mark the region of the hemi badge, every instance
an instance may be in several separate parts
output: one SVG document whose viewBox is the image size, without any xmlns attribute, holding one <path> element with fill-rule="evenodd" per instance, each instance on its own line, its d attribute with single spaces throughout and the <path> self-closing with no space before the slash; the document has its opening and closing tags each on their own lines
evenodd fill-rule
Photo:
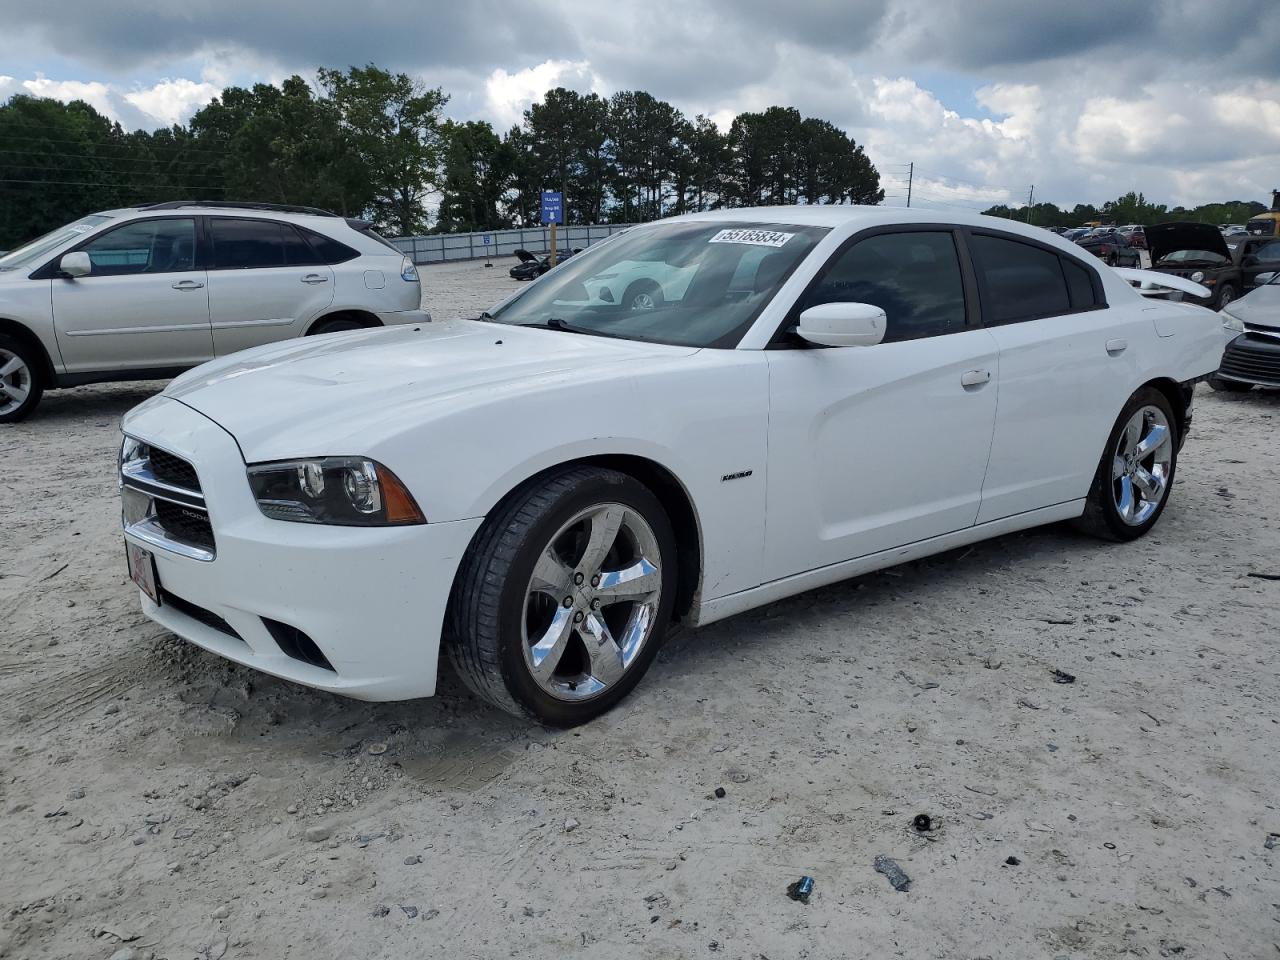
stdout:
<svg viewBox="0 0 1280 960">
<path fill-rule="evenodd" d="M 752 475 L 753 471 L 749 469 L 743 471 L 727 474 L 721 477 L 723 483 L 724 482 L 749 477 Z"/>
</svg>

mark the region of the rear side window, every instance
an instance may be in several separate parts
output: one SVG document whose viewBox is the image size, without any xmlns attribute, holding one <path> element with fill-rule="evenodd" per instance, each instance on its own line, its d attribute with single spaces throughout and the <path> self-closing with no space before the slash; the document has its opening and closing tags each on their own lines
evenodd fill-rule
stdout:
<svg viewBox="0 0 1280 960">
<path fill-rule="evenodd" d="M 298 227 L 298 232 L 303 236 L 319 258 L 320 262 L 328 264 L 337 264 L 359 257 L 358 251 L 338 241 L 303 227 Z"/>
<path fill-rule="evenodd" d="M 1037 246 L 987 235 L 975 234 L 970 238 L 976 265 L 980 277 L 984 320 L 989 326 L 1072 312 L 1072 306 L 1061 258 L 1055 253 Z"/>
<path fill-rule="evenodd" d="M 1097 300 L 1093 286 L 1091 274 L 1089 270 L 1081 264 L 1070 258 L 1065 256 L 1060 259 L 1067 284 L 1071 305 L 1074 310 L 1082 310 L 1089 309 L 1097 305 Z"/>
<path fill-rule="evenodd" d="M 886 312 L 887 324 L 883 342 L 911 340 L 957 332 L 965 328 L 966 314 L 962 275 L 954 239 L 950 231 L 892 232 L 866 238 L 836 256 L 802 298 L 800 309 L 831 302 L 862 302 L 881 307 Z"/>
</svg>

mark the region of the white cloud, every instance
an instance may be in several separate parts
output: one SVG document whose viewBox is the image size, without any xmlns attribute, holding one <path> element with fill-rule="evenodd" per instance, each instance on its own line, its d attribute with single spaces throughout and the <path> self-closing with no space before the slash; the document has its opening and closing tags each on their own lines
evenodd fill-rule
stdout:
<svg viewBox="0 0 1280 960">
<path fill-rule="evenodd" d="M 184 78 L 173 80 L 165 78 L 148 88 L 137 89 L 123 95 L 124 100 L 151 117 L 167 126 L 182 122 L 220 93 L 221 87 L 209 82 L 197 82 Z"/>
<path fill-rule="evenodd" d="M 100 112 L 114 119 L 118 119 L 118 113 L 114 105 L 111 91 L 107 84 L 96 81 L 85 82 L 70 80 L 59 81 L 50 79 L 37 72 L 36 78 L 22 82 L 22 87 L 31 95 L 69 102 L 75 100 L 84 100 Z"/>
<path fill-rule="evenodd" d="M 547 60 L 535 66 L 510 73 L 501 68 L 494 69 L 485 82 L 485 101 L 487 117 L 497 130 L 504 131 L 520 121 L 524 110 L 533 103 L 541 100 L 547 90 L 560 86 L 600 93 L 606 92 L 604 86 L 587 61 Z"/>
</svg>

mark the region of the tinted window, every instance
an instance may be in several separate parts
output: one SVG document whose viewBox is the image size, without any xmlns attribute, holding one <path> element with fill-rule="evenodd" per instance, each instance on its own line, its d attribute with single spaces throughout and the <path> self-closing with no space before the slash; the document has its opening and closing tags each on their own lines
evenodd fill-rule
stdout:
<svg viewBox="0 0 1280 960">
<path fill-rule="evenodd" d="M 324 262 L 318 253 L 294 226 L 286 224 L 280 224 L 284 240 L 285 252 L 285 260 L 287 265 L 315 265 Z"/>
<path fill-rule="evenodd" d="M 1087 309 L 1097 304 L 1090 272 L 1086 267 L 1067 257 L 1062 257 L 1061 262 L 1067 283 L 1072 309 Z"/>
<path fill-rule="evenodd" d="M 884 234 L 860 241 L 839 255 L 823 272 L 802 298 L 801 309 L 828 302 L 862 302 L 881 307 L 887 315 L 886 342 L 909 340 L 960 331 L 965 328 L 966 314 L 961 270 L 953 236 L 948 232 L 904 232 Z"/>
<path fill-rule="evenodd" d="M 1000 324 L 1038 317 L 1071 312 L 1071 302 L 1059 256 L 1054 252 L 1028 244 L 985 235 L 973 235 L 971 243 L 980 277 L 985 281 L 982 290 L 985 323 Z"/>
<path fill-rule="evenodd" d="M 359 256 L 357 251 L 333 239 L 310 230 L 303 228 L 298 228 L 300 234 L 304 236 L 315 251 L 321 262 L 329 264 L 341 263 Z"/>
<path fill-rule="evenodd" d="M 211 222 L 211 230 L 213 250 L 213 267 L 219 269 L 233 269 L 279 267 L 286 265 L 287 238 L 283 225 L 271 221 L 261 220 L 214 218 Z"/>
<path fill-rule="evenodd" d="M 195 224 L 192 218 L 167 218 L 129 223 L 110 231 L 95 239 L 83 248 L 92 262 L 92 275 L 120 275 L 185 271 L 194 269 L 195 249 Z"/>
<path fill-rule="evenodd" d="M 1260 263 L 1273 263 L 1280 262 L 1280 241 L 1274 241 L 1260 245 L 1254 252 Z"/>
</svg>

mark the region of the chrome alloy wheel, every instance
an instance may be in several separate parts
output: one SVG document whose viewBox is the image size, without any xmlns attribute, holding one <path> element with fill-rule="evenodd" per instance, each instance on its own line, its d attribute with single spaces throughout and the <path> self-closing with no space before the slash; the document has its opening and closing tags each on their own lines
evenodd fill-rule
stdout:
<svg viewBox="0 0 1280 960">
<path fill-rule="evenodd" d="M 585 700 L 600 694 L 622 678 L 653 633 L 660 606 L 662 578 L 660 549 L 654 531 L 636 509 L 608 502 L 583 510 L 562 526 L 539 556 L 525 594 L 523 632 L 525 663 L 536 683 L 551 696 L 563 700 Z"/>
<path fill-rule="evenodd" d="M 1172 431 L 1164 412 L 1155 406 L 1146 405 L 1135 412 L 1119 436 L 1113 456 L 1112 472 L 1114 501 L 1120 517 L 1129 526 L 1138 526 L 1146 522 L 1159 507 L 1167 490 L 1174 451 Z"/>
<path fill-rule="evenodd" d="M 651 293 L 647 292 L 638 292 L 630 301 L 630 310 L 637 312 L 644 312 L 656 309 L 656 303 Z"/>
<path fill-rule="evenodd" d="M 32 374 L 26 363 L 21 357 L 0 347 L 0 416 L 17 410 L 27 399 L 33 386 Z"/>
</svg>

